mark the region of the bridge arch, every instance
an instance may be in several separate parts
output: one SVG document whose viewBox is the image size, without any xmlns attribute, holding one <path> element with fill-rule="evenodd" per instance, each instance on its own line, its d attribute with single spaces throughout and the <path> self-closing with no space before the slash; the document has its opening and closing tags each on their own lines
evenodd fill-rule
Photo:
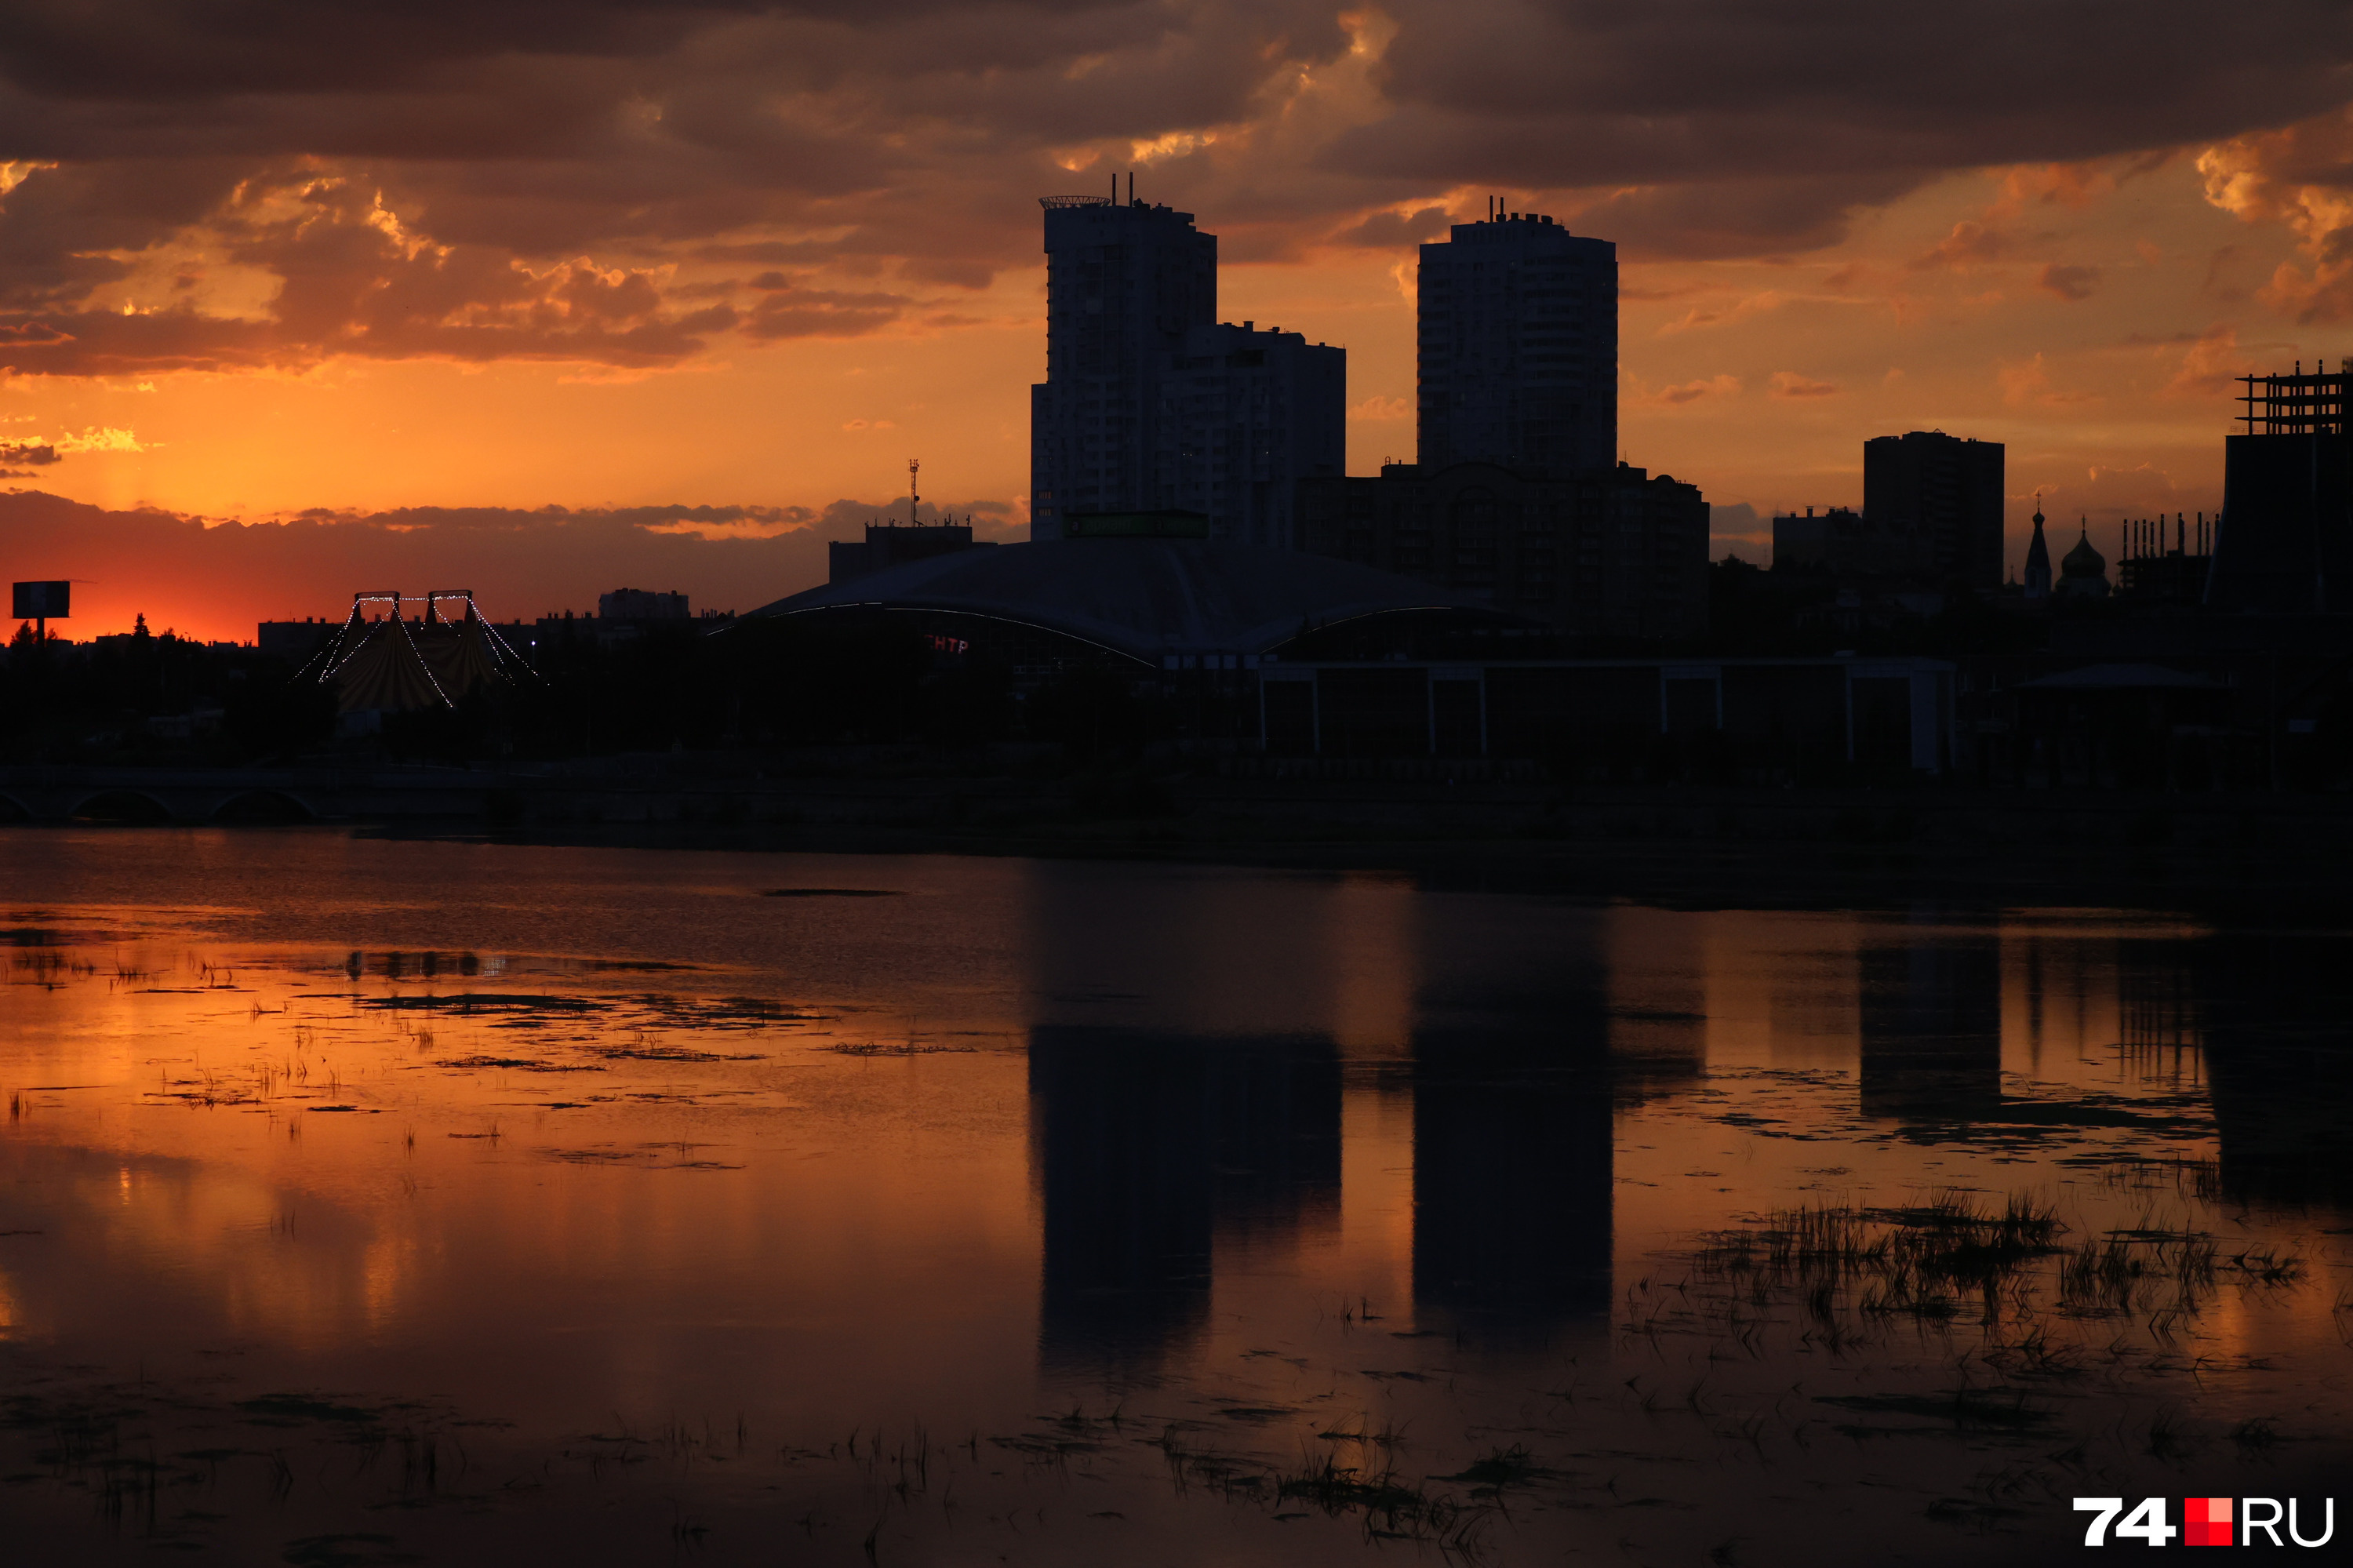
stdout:
<svg viewBox="0 0 2353 1568">
<path fill-rule="evenodd" d="M 318 814 L 298 797 L 279 789 L 251 789 L 228 796 L 210 812 L 213 821 L 230 824 L 259 824 L 313 821 Z"/>
<path fill-rule="evenodd" d="M 35 821 L 35 812 L 22 801 L 4 792 L 0 792 L 0 823 L 10 823 Z"/>
<path fill-rule="evenodd" d="M 79 800 L 69 814 L 75 821 L 130 824 L 149 824 L 169 822 L 174 815 L 164 800 L 142 789 L 112 789 L 95 791 Z"/>
</svg>

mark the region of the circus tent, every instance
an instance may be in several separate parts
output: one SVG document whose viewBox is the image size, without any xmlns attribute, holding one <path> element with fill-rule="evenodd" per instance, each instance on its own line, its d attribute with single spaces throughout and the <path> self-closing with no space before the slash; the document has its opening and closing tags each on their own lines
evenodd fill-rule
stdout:
<svg viewBox="0 0 2353 1568">
<path fill-rule="evenodd" d="M 413 624 L 401 616 L 402 597 L 396 591 L 355 594 L 350 616 L 323 649 L 295 678 L 335 687 L 341 713 L 451 708 L 458 699 L 474 692 L 515 682 L 533 673 L 480 614 L 470 590 L 440 590 L 424 597 L 426 614 Z M 463 599 L 463 615 L 454 622 L 441 615 L 440 601 Z M 371 606 L 389 610 L 369 619 Z"/>
</svg>

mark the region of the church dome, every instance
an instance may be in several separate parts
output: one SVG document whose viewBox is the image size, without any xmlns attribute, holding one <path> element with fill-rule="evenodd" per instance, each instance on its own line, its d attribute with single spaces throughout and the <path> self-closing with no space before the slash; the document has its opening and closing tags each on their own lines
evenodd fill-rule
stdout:
<svg viewBox="0 0 2353 1568">
<path fill-rule="evenodd" d="M 2076 599 L 2105 599 L 2111 592 L 2111 585 L 2105 574 L 2105 559 L 2089 542 L 2087 522 L 2083 524 L 2080 540 L 2062 559 L 2060 579 L 2054 586 L 2054 592 L 2061 596 Z"/>
<path fill-rule="evenodd" d="M 2089 543 L 2087 528 L 2076 546 L 2070 549 L 2063 558 L 2061 564 L 2062 576 L 2071 577 L 2105 577 L 2105 556 Z"/>
</svg>

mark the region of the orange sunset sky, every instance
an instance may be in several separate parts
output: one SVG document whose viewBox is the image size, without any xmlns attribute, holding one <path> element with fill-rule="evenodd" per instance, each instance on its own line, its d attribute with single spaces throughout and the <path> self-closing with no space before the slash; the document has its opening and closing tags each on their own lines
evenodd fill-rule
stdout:
<svg viewBox="0 0 2353 1568">
<path fill-rule="evenodd" d="M 788 5 L 408 0 L 322 6 L 266 0 L 18 0 L 0 33 L 0 552 L 6 577 L 75 578 L 74 636 L 153 625 L 248 639 L 259 618 L 341 614 L 353 588 L 472 587 L 497 618 L 582 609 L 619 585 L 687 590 L 698 607 L 747 609 L 822 579 L 823 546 L 903 493 L 905 459 L 922 457 L 924 498 L 1004 538 L 1026 534 L 1029 385 L 1044 372 L 1039 195 L 1105 189 L 1118 170 L 1221 238 L 1221 312 L 1348 348 L 1351 470 L 1413 454 L 1413 244 L 1483 213 L 1490 195 L 1620 243 L 1621 444 L 1630 461 L 1699 484 L 1715 508 L 1716 549 L 1764 559 L 1774 509 L 1860 503 L 1862 440 L 1919 427 L 2007 442 L 2013 561 L 2039 489 L 2052 518 L 2087 517 L 2105 550 L 2120 516 L 2217 508 L 2233 376 L 2353 353 L 2353 23 L 2341 5 L 1958 1 L 1938 7 L 1686 0 L 1406 0 L 1388 5 L 824 0 Z"/>
</svg>

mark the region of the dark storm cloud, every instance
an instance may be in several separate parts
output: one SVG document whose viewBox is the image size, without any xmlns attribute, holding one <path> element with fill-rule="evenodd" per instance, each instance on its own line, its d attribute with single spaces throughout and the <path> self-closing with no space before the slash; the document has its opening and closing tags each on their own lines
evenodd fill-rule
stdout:
<svg viewBox="0 0 2353 1568">
<path fill-rule="evenodd" d="M 29 296 L 52 307 L 0 344 L 0 358 L 24 373 L 105 374 L 153 369 L 229 369 L 272 364 L 310 364 L 332 355 L 378 358 L 431 355 L 468 362 L 506 358 L 586 360 L 625 366 L 658 365 L 682 357 L 737 318 L 726 302 L 670 311 L 647 271 L 602 268 L 581 260 L 532 267 L 492 247 L 436 244 L 407 234 L 370 191 L 344 179 L 290 169 L 252 175 L 209 217 L 208 238 L 219 261 L 277 281 L 267 316 L 224 316 L 184 303 L 160 309 L 65 306 L 66 287 L 39 277 L 22 282 L 15 303 Z M 37 175 L 12 193 L 0 234 L 9 231 L 18 196 L 39 189 Z M 132 260 L 114 259 L 97 276 L 111 282 L 132 270 Z"/>
<path fill-rule="evenodd" d="M 1951 170 L 2011 163 L 2076 161 L 2225 137 L 2318 113 L 2345 101 L 2353 53 L 2353 9 L 2318 0 L 2261 0 L 2222 7 L 2200 0 L 1963 0 L 1930 7 L 1855 0 L 1392 0 L 1398 28 L 1379 75 L 1390 112 L 1341 137 L 1325 157 L 1331 167 L 1371 178 L 1414 175 L 1434 183 L 1473 177 L 1537 191 L 1652 186 L 1660 216 L 1630 210 L 1618 231 L 1640 249 L 1704 254 L 1806 248 L 1839 238 L 1846 214 Z M 1733 225 L 1690 221 L 1696 193 L 1713 189 L 1749 210 Z"/>
<path fill-rule="evenodd" d="M 2099 267 L 2051 263 L 2043 267 L 2037 280 L 2037 286 L 2067 302 L 2077 302 L 2089 298 L 2097 289 L 2104 274 Z"/>
<path fill-rule="evenodd" d="M 1432 206 L 1404 214 L 1392 211 L 1376 212 L 1332 237 L 1332 243 L 1378 249 L 1395 248 L 1434 240 L 1445 236 L 1452 220 L 1445 207 Z"/>
<path fill-rule="evenodd" d="M 1936 6 L 1894 6 L 1865 0 L 1395 0 L 1400 30 L 1385 57 L 1384 85 L 1397 111 L 1352 139 L 1353 155 L 1386 172 L 1417 163 L 1438 175 L 1473 158 L 1498 176 L 1559 186 L 1901 168 L 1946 169 L 2009 162 L 2079 159 L 2230 134 L 2316 112 L 2343 100 L 2353 46 L 2353 11 L 2312 0 L 2256 0 L 2224 7 L 2201 0 L 1960 0 Z"/>
<path fill-rule="evenodd" d="M 751 280 L 750 287 L 763 291 L 763 296 L 742 321 L 744 334 L 760 341 L 799 336 L 854 336 L 878 331 L 901 318 L 915 302 L 907 296 L 887 292 L 849 293 L 803 287 L 773 272 Z"/>
<path fill-rule="evenodd" d="M 1763 176 L 1743 180 L 1695 180 L 1613 191 L 1577 208 L 1577 226 L 1587 232 L 1613 237 L 1632 252 L 1696 258 L 1749 256 L 1812 249 L 1834 244 L 1844 237 L 1850 215 L 1857 207 L 1893 199 L 1917 183 L 1915 175 L 1886 171 L 1846 175 Z"/>
<path fill-rule="evenodd" d="M 903 317 L 944 319 L 905 294 L 818 289 L 737 313 L 700 280 L 663 272 L 717 248 L 777 246 L 776 258 L 869 277 L 893 269 L 915 284 L 974 289 L 1035 249 L 1033 196 L 1071 183 L 1053 149 L 1102 138 L 1135 140 L 1247 115 L 1265 79 L 1345 48 L 1334 18 L 1310 5 L 1231 5 L 1220 0 L 1026 0 L 974 5 L 923 0 L 726 5 L 470 3 L 321 6 L 251 0 L 65 0 L 16 10 L 0 35 L 0 160 L 16 160 L 0 202 L 0 361 L 20 371 L 80 374 L 132 368 L 310 363 L 329 355 L 563 357 L 634 366 L 676 362 L 739 323 L 752 339 L 871 333 Z M 163 312 L 142 269 L 166 260 L 191 297 Z M 248 275 L 237 309 L 206 302 L 202 284 L 243 268 Z"/>
<path fill-rule="evenodd" d="M 756 340 L 869 333 L 952 314 L 923 290 L 978 288 L 1000 270 L 1035 265 L 1037 194 L 1093 188 L 1143 154 L 1154 194 L 1229 229 L 1232 255 L 1294 254 L 1306 244 L 1398 247 L 1443 228 L 1441 196 L 1483 185 L 1541 194 L 1637 254 L 1764 255 L 1834 244 L 1852 213 L 1956 167 L 2114 155 L 2283 126 L 2344 101 L 2353 12 L 2327 4 L 1967 0 L 1932 9 L 1835 0 L 1401 0 L 1359 14 L 1329 0 L 811 0 L 790 4 L 522 0 L 19 0 L 1 31 L 0 217 L 0 366 L 66 374 L 187 366 L 300 365 L 339 355 L 567 358 L 640 366 L 676 363 L 734 332 Z M 788 269 L 797 292 L 723 296 L 710 270 L 733 263 Z"/>
<path fill-rule="evenodd" d="M 232 0 L 31 0 L 13 5 L 0 56 L 11 78 L 54 98 L 202 99 L 298 86 L 346 92 L 396 85 L 433 66 L 485 55 L 548 53 L 548 40 L 561 38 L 564 53 L 630 55 L 672 41 L 723 6 L 580 0 L 512 0 L 502 5 L 469 0 L 404 0 L 320 5 Z"/>
<path fill-rule="evenodd" d="M 233 161 L 162 156 L 67 164 L 36 172 L 0 198 L 0 313 L 77 302 L 93 287 L 126 277 L 132 269 L 125 255 L 204 218 L 235 190 L 247 166 Z M 0 158 L 21 157 L 0 141 Z"/>
</svg>

